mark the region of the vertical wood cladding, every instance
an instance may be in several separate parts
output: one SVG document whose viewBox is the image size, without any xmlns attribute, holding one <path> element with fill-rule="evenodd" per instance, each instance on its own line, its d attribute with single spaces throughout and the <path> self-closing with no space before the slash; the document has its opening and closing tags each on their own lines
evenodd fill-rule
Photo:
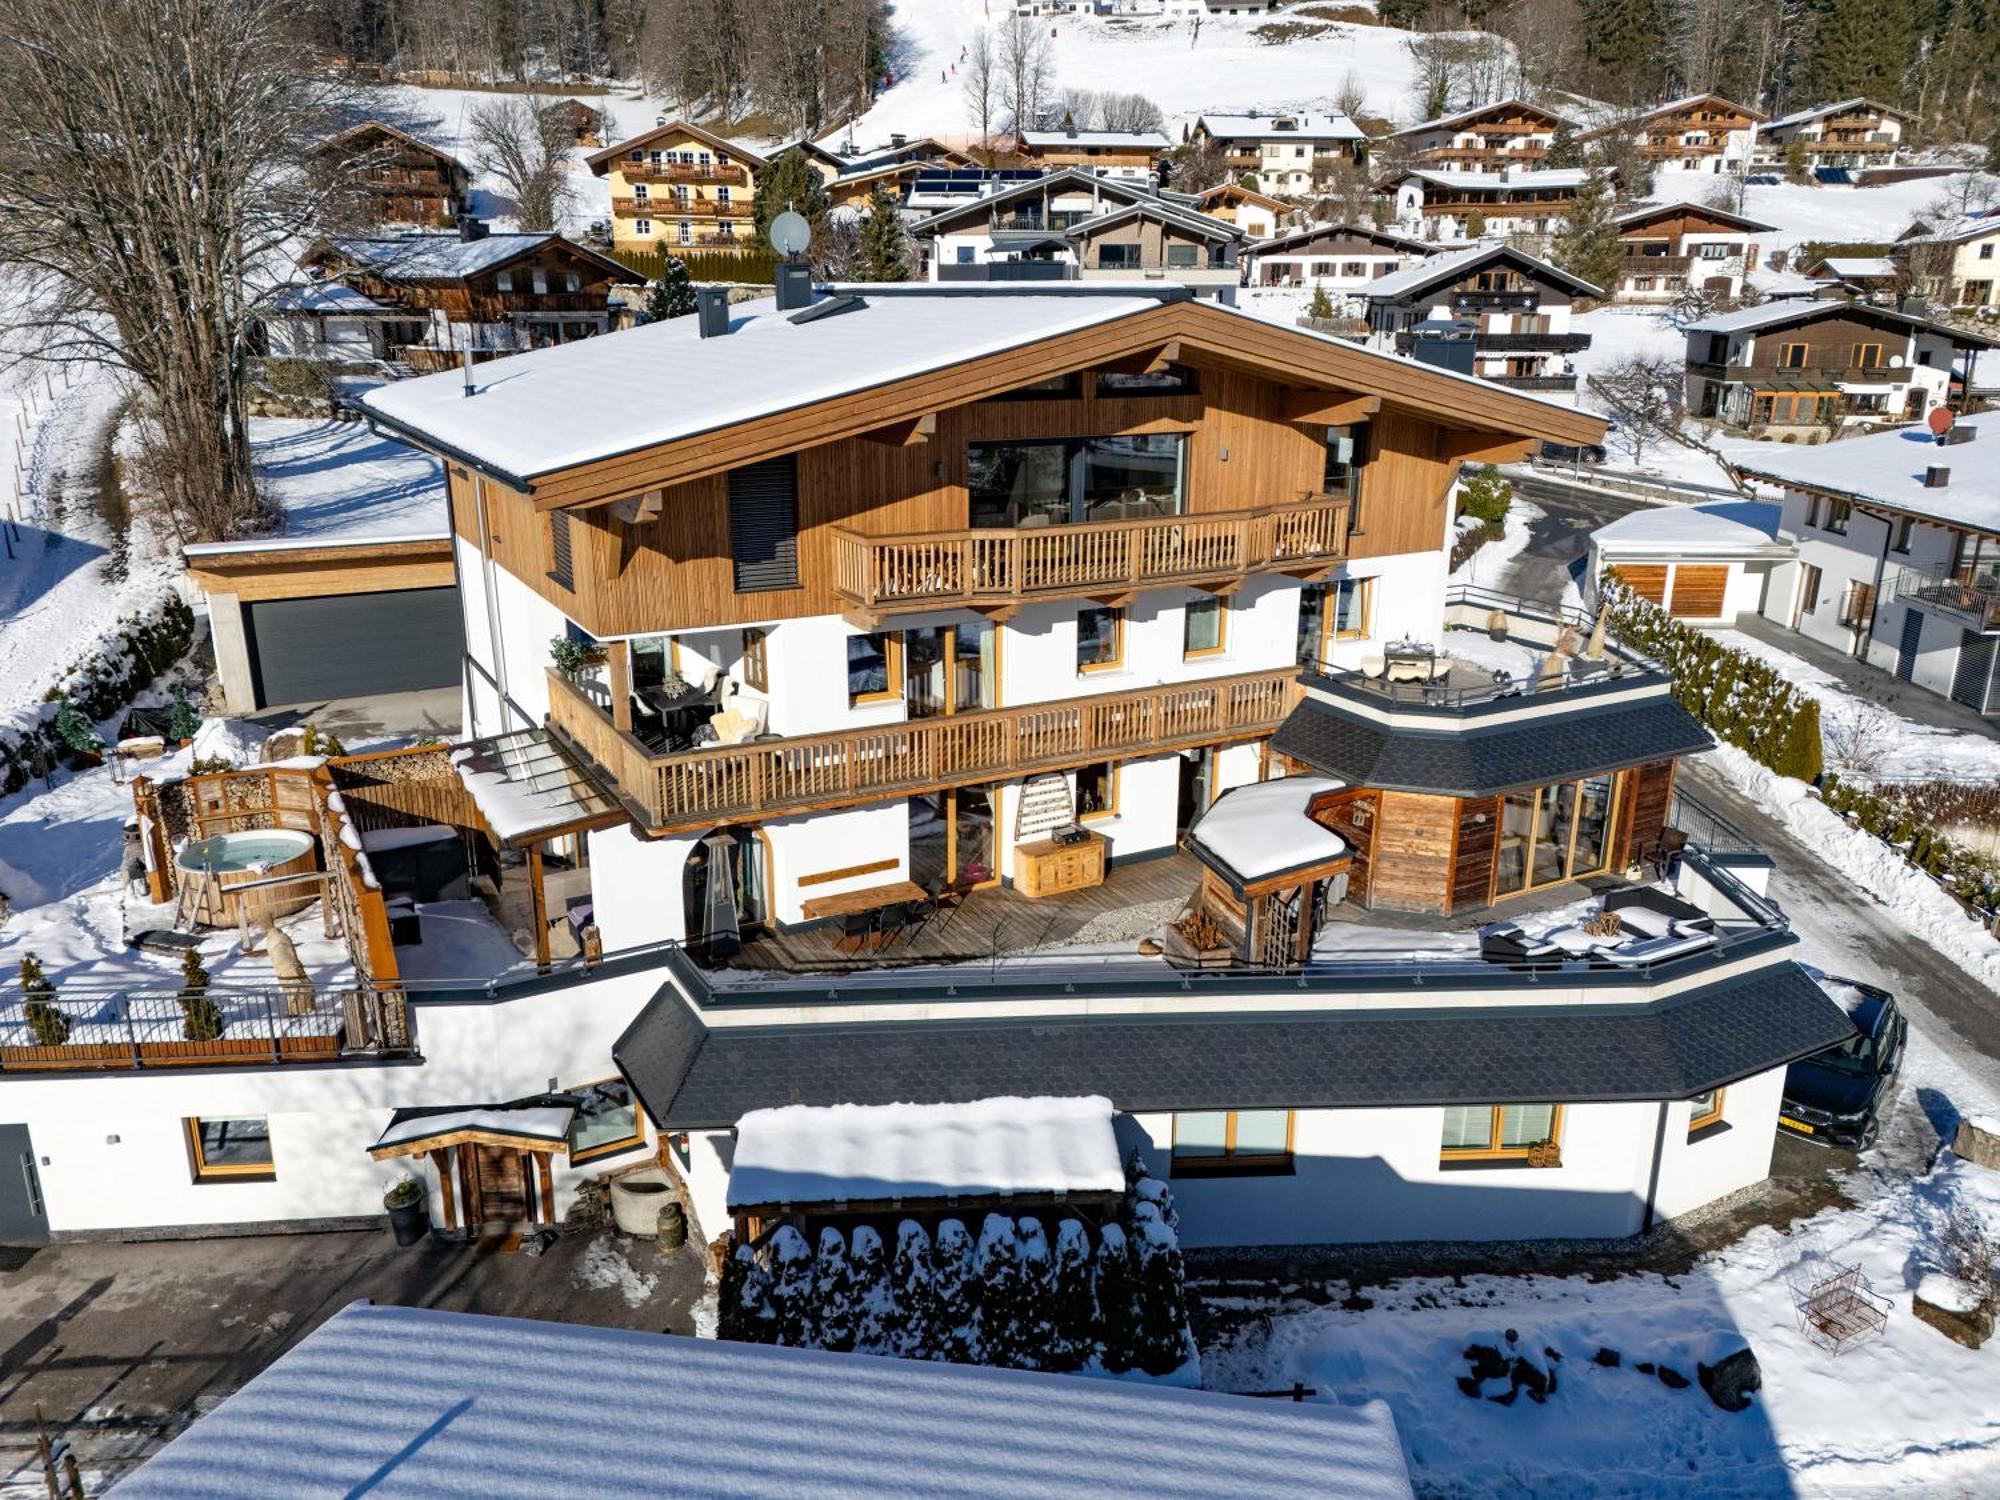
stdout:
<svg viewBox="0 0 2000 1500">
<path fill-rule="evenodd" d="M 1621 839 L 1617 847 L 1616 868 L 1628 864 L 1634 856 L 1649 851 L 1656 843 L 1667 822 L 1671 801 L 1676 762 L 1670 759 L 1645 763 L 1625 773 L 1627 780 L 1623 802 L 1626 809 Z"/>
<path fill-rule="evenodd" d="M 1411 913 L 1446 914 L 1452 898 L 1452 847 L 1457 818 L 1457 800 L 1449 796 L 1384 791 L 1380 798 L 1380 812 L 1373 846 L 1370 879 L 1372 905 Z"/>
<path fill-rule="evenodd" d="M 1464 799 L 1458 803 L 1451 887 L 1451 910 L 1455 912 L 1486 906 L 1490 901 L 1499 823 L 1499 798 Z"/>
</svg>

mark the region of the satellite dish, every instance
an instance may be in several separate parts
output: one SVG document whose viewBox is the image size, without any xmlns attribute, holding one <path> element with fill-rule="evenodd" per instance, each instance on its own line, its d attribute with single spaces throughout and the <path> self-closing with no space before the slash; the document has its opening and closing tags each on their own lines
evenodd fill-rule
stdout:
<svg viewBox="0 0 2000 1500">
<path fill-rule="evenodd" d="M 1904 356 L 1897 354 L 1890 357 L 1889 363 L 1892 368 L 1899 368 L 1903 367 L 1905 360 Z"/>
<path fill-rule="evenodd" d="M 1947 406 L 1940 405 L 1932 408 L 1927 417 L 1927 425 L 1932 434 L 1941 439 L 1950 432 L 1955 423 L 1955 413 Z"/>
<path fill-rule="evenodd" d="M 811 230 L 808 222 L 801 214 L 788 209 L 775 217 L 770 223 L 768 237 L 774 249 L 785 256 L 794 256 L 803 253 L 811 243 Z"/>
</svg>

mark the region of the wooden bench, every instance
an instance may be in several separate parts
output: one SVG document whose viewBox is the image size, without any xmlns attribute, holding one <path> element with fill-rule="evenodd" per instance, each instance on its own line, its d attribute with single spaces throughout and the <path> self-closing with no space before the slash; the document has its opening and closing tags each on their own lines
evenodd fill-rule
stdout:
<svg viewBox="0 0 2000 1500">
<path fill-rule="evenodd" d="M 904 880 L 897 882 L 808 899 L 801 906 L 802 915 L 808 922 L 860 914 L 898 904 L 926 900 L 929 893 L 914 881 Z"/>
</svg>

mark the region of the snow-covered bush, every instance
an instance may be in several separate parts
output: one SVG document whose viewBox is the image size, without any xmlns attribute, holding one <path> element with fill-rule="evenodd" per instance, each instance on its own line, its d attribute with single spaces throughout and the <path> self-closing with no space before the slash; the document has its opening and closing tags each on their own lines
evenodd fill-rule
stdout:
<svg viewBox="0 0 2000 1500">
<path fill-rule="evenodd" d="M 895 1302 L 882 1235 L 871 1226 L 863 1225 L 853 1230 L 848 1257 L 853 1313 L 852 1348 L 864 1353 L 895 1354 L 890 1331 L 895 1323 Z"/>
<path fill-rule="evenodd" d="M 934 1300 L 930 1357 L 956 1363 L 983 1363 L 978 1323 L 981 1290 L 976 1279 L 974 1242 L 962 1221 L 947 1218 L 939 1224 L 933 1239 L 930 1278 Z"/>
<path fill-rule="evenodd" d="M 773 1342 L 792 1347 L 813 1347 L 817 1342 L 819 1322 L 814 1302 L 814 1257 L 803 1236 L 788 1224 L 777 1229 L 769 1243 L 772 1273 L 768 1297 L 773 1319 Z"/>
<path fill-rule="evenodd" d="M 841 1352 L 853 1349 L 856 1315 L 854 1280 L 845 1238 L 838 1229 L 829 1226 L 821 1230 L 814 1266 L 812 1296 L 817 1312 L 816 1347 Z"/>
<path fill-rule="evenodd" d="M 921 1224 L 905 1219 L 898 1226 L 897 1244 L 890 1270 L 891 1300 L 884 1322 L 889 1344 L 887 1352 L 898 1357 L 922 1357 L 934 1344 L 936 1333 L 936 1298 L 932 1279 L 933 1253 L 930 1237 Z"/>
</svg>

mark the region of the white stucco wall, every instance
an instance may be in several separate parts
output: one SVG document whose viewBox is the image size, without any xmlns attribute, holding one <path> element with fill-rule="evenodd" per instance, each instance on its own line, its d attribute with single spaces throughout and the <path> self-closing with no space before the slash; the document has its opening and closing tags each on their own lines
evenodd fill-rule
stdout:
<svg viewBox="0 0 2000 1500">
<path fill-rule="evenodd" d="M 1776 1118 L 1786 1069 L 1776 1068 L 1729 1086 L 1723 1099 L 1723 1119 L 1729 1128 L 1692 1141 L 1688 1139 L 1689 1102 L 1669 1102 L 1656 1204 L 1660 1218 L 1676 1218 L 1724 1195 L 1754 1185 L 1768 1176 L 1775 1142 Z"/>
<path fill-rule="evenodd" d="M 564 613 L 497 564 L 489 571 L 477 548 L 461 538 L 455 541 L 461 586 L 460 595 L 467 653 L 477 668 L 465 707 L 469 737 L 542 724 L 548 712 L 549 641 L 565 632 L 569 622 Z M 481 673 L 504 683 L 511 710 L 503 718 Z M 488 608 L 489 578 L 493 608 Z M 493 626 L 499 627 L 496 645 Z"/>
</svg>

